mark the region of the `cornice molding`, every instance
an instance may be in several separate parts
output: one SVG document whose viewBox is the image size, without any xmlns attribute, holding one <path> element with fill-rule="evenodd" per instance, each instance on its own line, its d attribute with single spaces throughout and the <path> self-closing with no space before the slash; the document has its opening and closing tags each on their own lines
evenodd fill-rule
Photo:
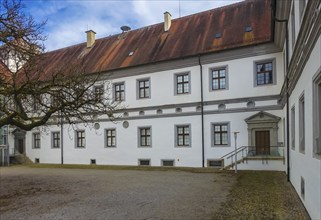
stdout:
<svg viewBox="0 0 321 220">
<path fill-rule="evenodd" d="M 307 7 L 301 25 L 300 31 L 296 41 L 295 46 L 290 62 L 288 71 L 289 83 L 288 91 L 290 95 L 295 87 L 299 79 L 306 64 L 309 59 L 314 47 L 320 36 L 321 32 L 321 12 L 318 8 L 319 4 L 321 4 L 319 1 L 308 1 Z M 285 89 L 282 90 L 284 95 Z"/>
</svg>

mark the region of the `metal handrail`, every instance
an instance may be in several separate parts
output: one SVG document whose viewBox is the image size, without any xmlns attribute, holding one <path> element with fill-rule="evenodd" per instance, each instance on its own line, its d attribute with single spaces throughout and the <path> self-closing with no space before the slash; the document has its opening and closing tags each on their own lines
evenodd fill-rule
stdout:
<svg viewBox="0 0 321 220">
<path fill-rule="evenodd" d="M 243 146 L 238 148 L 237 147 L 236 151 L 234 150 L 225 155 L 220 158 L 223 160 L 227 160 L 231 158 L 231 163 L 228 165 L 226 166 L 232 165 L 232 168 L 234 165 L 232 164 L 237 163 L 238 163 L 239 160 L 243 160 L 248 157 L 254 156 L 262 156 L 262 163 L 265 159 L 267 164 L 268 156 L 273 156 L 273 154 L 275 154 L 274 156 L 279 156 L 284 157 L 284 146 L 273 146 L 263 147 L 263 150 L 259 153 L 261 154 L 257 154 L 256 146 Z M 241 156 L 238 161 L 235 161 L 233 160 L 235 155 L 240 155 L 238 154 L 242 153 Z M 282 148 L 283 149 L 281 152 L 277 149 Z M 271 151 L 271 149 L 276 149 L 276 150 L 272 151 L 274 150 Z M 245 150 L 245 154 L 244 152 Z"/>
<path fill-rule="evenodd" d="M 227 156 L 231 154 L 233 154 L 234 156 L 235 150 L 232 151 L 225 155 L 220 158 L 222 159 Z M 237 151 L 238 152 L 239 152 L 243 149 L 241 148 L 245 148 L 248 146 L 244 146 L 240 147 L 236 149 Z"/>
</svg>

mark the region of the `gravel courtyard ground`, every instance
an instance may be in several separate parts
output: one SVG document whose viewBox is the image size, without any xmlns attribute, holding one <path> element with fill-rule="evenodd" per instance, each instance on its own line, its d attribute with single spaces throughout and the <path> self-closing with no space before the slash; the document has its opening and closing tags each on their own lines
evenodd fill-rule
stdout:
<svg viewBox="0 0 321 220">
<path fill-rule="evenodd" d="M 235 175 L 231 172 L 218 172 L 212 169 L 169 168 L 88 166 L 33 165 L 31 166 L 18 166 L 6 168 L 0 168 L 0 220 L 7 220 L 30 219 L 34 220 L 41 219 L 47 220 L 58 219 L 73 220 L 102 219 L 144 219 L 148 220 L 165 219 L 220 219 L 224 220 L 243 219 L 292 219 L 310 219 L 293 188 L 286 180 L 286 175 L 282 172 L 242 171 Z"/>
<path fill-rule="evenodd" d="M 127 170 L 110 170 L 37 168 L 21 167 L 0 168 L 0 210 L 1 220 L 12 219 L 75 219 L 79 220 L 86 219 L 191 219 L 212 219 L 213 215 L 225 200 L 236 179 L 231 173 L 197 173 L 178 171 L 149 171 Z"/>
</svg>

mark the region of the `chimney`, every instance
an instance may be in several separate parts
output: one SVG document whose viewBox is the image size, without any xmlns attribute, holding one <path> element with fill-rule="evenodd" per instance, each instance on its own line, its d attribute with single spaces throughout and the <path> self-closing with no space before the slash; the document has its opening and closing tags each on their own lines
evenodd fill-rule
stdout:
<svg viewBox="0 0 321 220">
<path fill-rule="evenodd" d="M 92 30 L 89 30 L 85 32 L 87 35 L 87 48 L 89 48 L 93 46 L 95 42 L 95 34 L 97 33 Z"/>
<path fill-rule="evenodd" d="M 165 32 L 169 31 L 169 30 L 171 26 L 171 15 L 170 13 L 166 11 L 164 14 L 164 30 Z"/>
</svg>

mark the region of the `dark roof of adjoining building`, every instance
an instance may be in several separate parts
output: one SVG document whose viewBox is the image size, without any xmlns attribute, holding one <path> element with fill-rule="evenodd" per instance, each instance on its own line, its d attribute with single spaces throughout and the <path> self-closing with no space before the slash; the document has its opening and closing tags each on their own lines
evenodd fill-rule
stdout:
<svg viewBox="0 0 321 220">
<path fill-rule="evenodd" d="M 42 68 L 46 71 L 43 75 L 44 79 L 57 67 L 81 59 L 85 66 L 87 73 L 93 73 L 113 70 L 158 62 L 171 60 L 203 54 L 219 52 L 219 51 L 264 43 L 272 41 L 272 19 L 271 0 L 248 0 L 219 8 L 172 20 L 172 24 L 168 32 L 164 32 L 164 23 L 157 24 L 96 40 L 93 48 L 87 48 L 85 43 L 76 45 L 46 53 L 42 62 Z"/>
</svg>

